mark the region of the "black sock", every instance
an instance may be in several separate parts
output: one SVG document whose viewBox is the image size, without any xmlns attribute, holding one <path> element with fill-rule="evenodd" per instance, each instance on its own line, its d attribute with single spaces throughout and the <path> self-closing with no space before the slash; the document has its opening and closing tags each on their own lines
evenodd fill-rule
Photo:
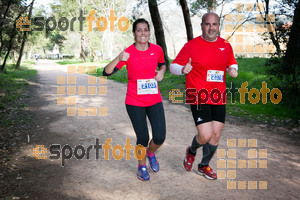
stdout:
<svg viewBox="0 0 300 200">
<path fill-rule="evenodd" d="M 203 165 L 200 163 L 198 164 L 199 168 L 206 167 L 209 165 Z"/>
<path fill-rule="evenodd" d="M 203 147 L 203 157 L 201 163 L 200 162 L 199 166 L 208 166 L 210 161 L 212 158 L 218 146 L 219 145 L 212 145 L 207 142 Z"/>
<path fill-rule="evenodd" d="M 196 155 L 196 152 L 199 147 L 204 146 L 200 144 L 199 144 L 196 139 L 196 135 L 193 139 L 192 144 L 189 149 L 189 153 L 194 156 Z"/>
</svg>

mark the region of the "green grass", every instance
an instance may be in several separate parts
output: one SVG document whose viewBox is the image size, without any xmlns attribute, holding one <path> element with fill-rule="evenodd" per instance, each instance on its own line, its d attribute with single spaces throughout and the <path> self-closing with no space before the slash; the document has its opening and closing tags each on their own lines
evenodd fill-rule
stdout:
<svg viewBox="0 0 300 200">
<path fill-rule="evenodd" d="M 274 88 L 276 82 L 281 80 L 276 79 L 275 77 L 269 78 L 267 73 L 266 70 L 265 64 L 267 60 L 267 58 L 238 58 L 237 60 L 239 67 L 239 74 L 237 78 L 233 78 L 229 76 L 226 76 L 226 85 L 229 89 L 231 81 L 235 86 L 236 86 L 240 87 L 246 80 L 248 83 L 248 88 L 255 88 L 259 89 L 262 87 L 262 83 L 263 81 L 267 82 L 268 87 Z"/>
<path fill-rule="evenodd" d="M 284 125 L 286 121 L 294 121 L 297 125 L 300 113 L 299 114 L 300 106 L 292 106 L 283 101 L 285 98 L 285 92 L 281 88 L 277 88 L 282 91 L 282 99 L 279 104 L 275 104 L 270 101 L 270 92 L 267 95 L 267 104 L 262 104 L 262 97 L 260 93 L 260 101 L 256 104 L 252 104 L 248 99 L 248 94 L 245 94 L 245 104 L 241 104 L 239 92 L 236 90 L 235 96 L 231 104 L 231 96 L 228 94 L 227 112 L 228 114 L 245 118 L 250 119 Z M 237 60 L 239 67 L 239 74 L 237 78 L 233 78 L 228 75 L 226 78 L 226 85 L 229 90 L 233 84 L 233 88 L 239 89 L 244 82 L 247 82 L 248 93 L 251 89 L 261 90 L 263 81 L 267 82 L 267 88 L 271 90 L 277 86 L 281 82 L 277 78 L 268 75 L 265 64 L 268 58 L 238 58 Z M 180 89 L 185 97 L 185 76 L 174 76 L 168 70 L 165 74 L 164 79 L 159 84 L 160 91 L 163 97 L 169 99 L 169 92 L 173 89 Z M 128 83 L 127 76 L 127 69 L 124 67 L 112 76 L 108 78 L 123 83 Z M 95 76 L 101 76 L 103 68 L 108 62 L 98 64 L 97 75 Z M 178 98 L 178 100 L 185 99 L 183 98 Z"/>
<path fill-rule="evenodd" d="M 82 61 L 80 60 L 72 60 L 69 59 L 65 60 L 60 60 L 56 61 L 56 63 L 62 65 L 77 64 L 82 63 Z"/>
<path fill-rule="evenodd" d="M 185 87 L 185 77 L 183 76 L 175 76 L 168 71 L 165 72 L 164 78 L 159 84 L 159 88 L 162 96 L 166 98 L 168 98 L 169 92 L 170 90 L 175 89 L 181 89 L 181 91 L 184 91 Z M 109 77 L 107 78 L 123 83 L 128 83 L 126 66 L 124 67 L 116 73 Z M 103 68 L 99 68 L 97 71 L 97 75 L 100 76 L 102 75 Z"/>
<path fill-rule="evenodd" d="M 107 63 L 108 65 L 109 61 L 99 62 L 82 62 L 81 60 L 65 59 L 63 60 L 55 60 L 56 63 L 62 65 L 66 65 L 83 66 L 91 66 L 104 67 Z"/>
<path fill-rule="evenodd" d="M 79 67 L 85 66 L 86 68 L 86 73 L 91 75 L 98 76 L 97 74 L 99 73 L 99 69 L 103 69 L 109 62 L 110 61 L 96 62 L 83 62 L 80 60 L 64 59 L 66 60 L 55 60 L 56 63 L 62 65 L 71 65 L 76 67 L 76 71 L 78 72 Z M 96 66 L 97 71 L 95 72 L 94 73 L 92 69 L 92 71 L 88 68 L 93 66 L 94 67 Z M 102 75 L 102 70 L 101 73 Z"/>
<path fill-rule="evenodd" d="M 278 121 L 281 123 L 285 123 L 285 120 L 297 120 L 297 117 L 299 117 L 295 111 L 291 108 L 287 106 L 283 105 L 277 105 L 270 102 L 266 104 L 259 103 L 257 104 L 245 103 L 247 104 L 242 104 L 238 103 L 232 104 L 227 104 L 227 112 L 234 115 L 238 116 L 242 116 L 246 117 L 250 119 L 257 119 L 261 121 L 265 121 L 269 122 Z"/>
<path fill-rule="evenodd" d="M 15 70 L 15 65 L 9 63 L 6 67 L 6 72 L 0 75 L 0 113 L 1 111 L 0 120 L 0 127 L 4 127 L 12 124 L 16 122 L 16 119 L 11 118 L 12 114 L 21 110 L 27 106 L 18 101 L 22 98 L 26 98 L 26 94 L 27 86 L 29 85 L 28 81 L 32 79 L 38 72 L 30 67 L 35 63 L 31 61 L 26 61 L 22 63 L 20 70 Z"/>
<path fill-rule="evenodd" d="M 290 104 L 290 105 L 283 101 L 285 97 L 286 98 L 284 89 L 278 88 L 282 93 L 282 100 L 277 104 L 272 103 L 270 99 L 270 91 L 267 95 L 267 104 L 262 104 L 262 96 L 260 93 L 260 101 L 256 104 L 252 104 L 249 100 L 248 94 L 245 95 L 245 104 L 241 104 L 240 99 L 240 94 L 235 95 L 234 101 L 237 103 L 232 104 L 230 95 L 228 95 L 228 100 L 227 109 L 229 112 L 229 114 L 248 117 L 253 119 L 254 118 L 265 121 L 270 122 L 278 121 L 282 123 L 287 120 L 291 119 L 297 121 L 299 118 L 299 112 L 300 108 L 299 105 L 295 107 Z M 260 91 L 262 87 L 262 83 L 264 80 L 267 84 L 267 88 L 271 90 L 276 87 L 281 81 L 273 76 L 268 76 L 268 74 L 265 65 L 267 58 L 238 58 L 237 60 L 239 67 L 239 74 L 237 78 L 233 78 L 229 76 L 225 77 L 227 78 L 226 84 L 227 88 L 231 88 L 231 82 L 235 88 L 240 88 L 243 83 L 247 81 L 248 87 L 247 85 L 248 92 L 252 89 L 256 89 Z"/>
</svg>

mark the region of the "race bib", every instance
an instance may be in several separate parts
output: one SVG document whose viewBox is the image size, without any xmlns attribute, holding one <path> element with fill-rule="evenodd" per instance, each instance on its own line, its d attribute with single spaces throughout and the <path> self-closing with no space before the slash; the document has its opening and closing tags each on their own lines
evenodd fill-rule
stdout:
<svg viewBox="0 0 300 200">
<path fill-rule="evenodd" d="M 147 94 L 158 94 L 158 85 L 156 80 L 152 79 L 138 79 L 137 82 L 137 93 L 138 95 Z"/>
<path fill-rule="evenodd" d="M 223 82 L 224 78 L 224 71 L 210 70 L 208 70 L 207 75 L 207 81 L 212 82 Z"/>
</svg>

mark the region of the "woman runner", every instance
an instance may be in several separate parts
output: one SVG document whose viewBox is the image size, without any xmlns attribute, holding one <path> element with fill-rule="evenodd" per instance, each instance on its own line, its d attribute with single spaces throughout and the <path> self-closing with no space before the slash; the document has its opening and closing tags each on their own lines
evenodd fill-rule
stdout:
<svg viewBox="0 0 300 200">
<path fill-rule="evenodd" d="M 128 72 L 128 81 L 126 98 L 125 102 L 127 111 L 133 126 L 137 139 L 136 145 L 143 145 L 146 149 L 146 154 L 149 160 L 150 168 L 155 172 L 159 172 L 159 164 L 156 159 L 155 152 L 164 142 L 166 134 L 166 128 L 164 110 L 160 93 L 158 87 L 157 81 L 161 81 L 163 79 L 166 68 L 163 51 L 160 46 L 153 44 L 149 42 L 150 30 L 149 23 L 144 19 L 138 19 L 133 24 L 133 28 L 132 32 L 135 40 L 135 43 L 125 49 L 110 63 L 104 68 L 103 73 L 104 76 L 109 76 L 115 73 L 125 65 Z M 147 170 L 146 161 L 146 156 L 144 158 L 138 161 L 138 168 L 137 175 L 140 180 L 148 181 L 150 177 Z M 150 142 L 146 118 L 146 115 L 150 122 L 152 130 L 152 138 Z M 158 66 L 160 70 L 156 70 Z"/>
</svg>

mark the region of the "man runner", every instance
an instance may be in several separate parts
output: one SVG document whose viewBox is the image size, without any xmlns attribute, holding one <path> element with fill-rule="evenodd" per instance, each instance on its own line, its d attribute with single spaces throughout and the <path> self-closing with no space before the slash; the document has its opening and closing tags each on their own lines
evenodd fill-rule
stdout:
<svg viewBox="0 0 300 200">
<path fill-rule="evenodd" d="M 171 65 L 170 70 L 174 75 L 186 75 L 186 103 L 191 105 L 191 109 L 197 130 L 197 134 L 193 139 L 191 145 L 186 148 L 186 155 L 183 163 L 186 170 L 191 171 L 198 147 L 203 147 L 203 155 L 202 160 L 198 166 L 198 174 L 202 175 L 211 180 L 217 179 L 217 174 L 210 168 L 209 163 L 215 152 L 219 143 L 219 139 L 224 125 L 225 119 L 226 91 L 226 86 L 225 82 L 226 72 L 232 77 L 236 77 L 238 68 L 233 52 L 232 48 L 228 41 L 223 39 L 218 36 L 220 23 L 220 18 L 216 13 L 210 12 L 203 15 L 201 25 L 202 31 L 202 35 L 187 42 L 181 50 Z"/>
</svg>

